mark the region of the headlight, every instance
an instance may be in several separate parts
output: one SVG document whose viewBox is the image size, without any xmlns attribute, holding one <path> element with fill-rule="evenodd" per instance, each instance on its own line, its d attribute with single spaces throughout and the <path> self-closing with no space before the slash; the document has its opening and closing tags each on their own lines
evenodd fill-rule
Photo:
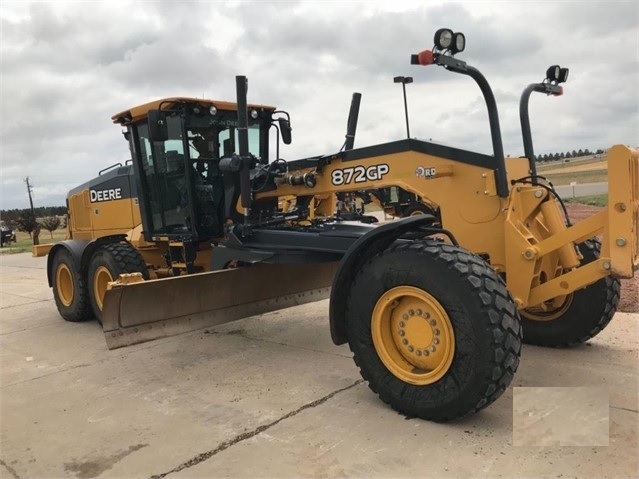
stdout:
<svg viewBox="0 0 639 479">
<path fill-rule="evenodd" d="M 250 111 L 250 115 L 253 120 L 254 118 L 254 120 L 258 118 L 258 114 L 257 110 L 254 110 L 254 109 Z"/>
<path fill-rule="evenodd" d="M 217 108 L 215 106 L 211 105 L 209 109 L 209 112 L 211 116 L 215 116 L 217 113 Z"/>
</svg>

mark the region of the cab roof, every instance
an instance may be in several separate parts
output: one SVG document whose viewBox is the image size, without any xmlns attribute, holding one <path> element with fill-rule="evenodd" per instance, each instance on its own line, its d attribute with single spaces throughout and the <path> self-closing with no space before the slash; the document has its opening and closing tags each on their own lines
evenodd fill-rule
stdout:
<svg viewBox="0 0 639 479">
<path fill-rule="evenodd" d="M 215 106 L 218 110 L 237 111 L 237 104 L 232 102 L 188 97 L 170 97 L 156 100 L 125 110 L 112 116 L 113 123 L 124 125 L 146 118 L 149 110 L 158 109 L 162 103 L 162 109 L 169 109 L 178 103 L 196 103 L 205 108 L 209 108 L 211 106 Z M 249 104 L 248 108 L 261 110 L 274 111 L 276 107 L 256 104 Z"/>
</svg>

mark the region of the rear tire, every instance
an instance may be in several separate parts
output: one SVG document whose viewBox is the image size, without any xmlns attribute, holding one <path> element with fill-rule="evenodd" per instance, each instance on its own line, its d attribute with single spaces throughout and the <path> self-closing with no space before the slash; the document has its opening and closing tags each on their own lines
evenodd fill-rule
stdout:
<svg viewBox="0 0 639 479">
<path fill-rule="evenodd" d="M 127 243 L 110 243 L 99 248 L 93 255 L 89 264 L 88 275 L 90 302 L 93 313 L 100 323 L 102 322 L 103 299 L 106 291 L 108 282 L 117 280 L 120 274 L 133 273 L 137 272 L 142 273 L 144 279 L 149 279 L 148 271 L 144 260 L 138 251 L 134 247 Z"/>
<path fill-rule="evenodd" d="M 71 254 L 65 249 L 59 249 L 55 254 L 52 265 L 52 282 L 54 298 L 57 307 L 60 314 L 66 321 L 75 322 L 87 321 L 93 317 L 90 307 L 88 289 L 82 274 L 76 269 Z"/>
<path fill-rule="evenodd" d="M 347 301 L 346 314 L 348 341 L 362 375 L 382 400 L 404 415 L 437 421 L 446 421 L 463 417 L 479 411 L 497 399 L 510 383 L 519 364 L 522 330 L 516 307 L 502 280 L 485 261 L 461 248 L 430 239 L 426 241 L 396 244 L 366 262 L 356 275 Z"/>
<path fill-rule="evenodd" d="M 615 314 L 619 302 L 621 285 L 617 278 L 608 276 L 580 290 L 574 292 L 564 297 L 553 306 L 544 310 L 537 308 L 528 308 L 520 311 L 524 333 L 524 342 L 530 344 L 553 347 L 567 346 L 584 342 L 595 336 L 605 328 Z M 600 240 L 589 240 L 577 245 L 583 257 L 582 265 L 589 263 L 599 258 L 601 247 Z"/>
</svg>

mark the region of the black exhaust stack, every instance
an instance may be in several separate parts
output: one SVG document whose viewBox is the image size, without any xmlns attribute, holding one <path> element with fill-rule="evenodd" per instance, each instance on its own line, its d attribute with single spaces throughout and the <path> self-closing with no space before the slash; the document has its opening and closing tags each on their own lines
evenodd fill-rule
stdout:
<svg viewBox="0 0 639 479">
<path fill-rule="evenodd" d="M 248 222 L 249 215 L 252 204 L 252 197 L 250 179 L 250 171 L 252 159 L 249 154 L 248 131 L 247 87 L 248 83 L 246 76 L 236 76 L 237 113 L 238 117 L 238 125 L 239 155 L 241 160 L 240 179 L 240 185 L 241 201 L 242 207 L 246 209 L 245 214 L 245 223 Z"/>
<path fill-rule="evenodd" d="M 353 149 L 358 120 L 358 117 L 361 99 L 361 93 L 353 93 L 348 119 L 347 123 L 347 127 L 346 140 L 343 149 L 345 150 L 349 150 Z"/>
</svg>

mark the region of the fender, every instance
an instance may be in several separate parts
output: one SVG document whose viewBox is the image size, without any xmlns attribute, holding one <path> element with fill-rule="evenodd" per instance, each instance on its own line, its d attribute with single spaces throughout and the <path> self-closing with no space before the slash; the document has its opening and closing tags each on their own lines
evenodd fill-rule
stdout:
<svg viewBox="0 0 639 479">
<path fill-rule="evenodd" d="M 330 332 L 334 344 L 339 345 L 346 343 L 348 339 L 346 331 L 345 316 L 345 311 L 349 288 L 356 274 L 364 263 L 377 254 L 387 248 L 404 234 L 426 228 L 424 236 L 436 233 L 441 233 L 450 237 L 454 244 L 455 238 L 448 232 L 439 228 L 434 228 L 433 224 L 438 220 L 432 215 L 424 214 L 405 218 L 378 226 L 362 236 L 347 250 L 339 265 L 332 284 L 329 310 Z"/>
<path fill-rule="evenodd" d="M 53 259 L 59 250 L 66 249 L 71 255 L 73 262 L 73 270 L 81 272 L 86 271 L 91 257 L 98 246 L 108 243 L 113 243 L 127 240 L 125 235 L 111 235 L 92 240 L 76 240 L 78 239 L 65 240 L 54 245 L 49 252 L 47 258 L 47 278 L 49 287 L 53 286 L 52 280 L 53 274 L 52 269 Z"/>
</svg>

